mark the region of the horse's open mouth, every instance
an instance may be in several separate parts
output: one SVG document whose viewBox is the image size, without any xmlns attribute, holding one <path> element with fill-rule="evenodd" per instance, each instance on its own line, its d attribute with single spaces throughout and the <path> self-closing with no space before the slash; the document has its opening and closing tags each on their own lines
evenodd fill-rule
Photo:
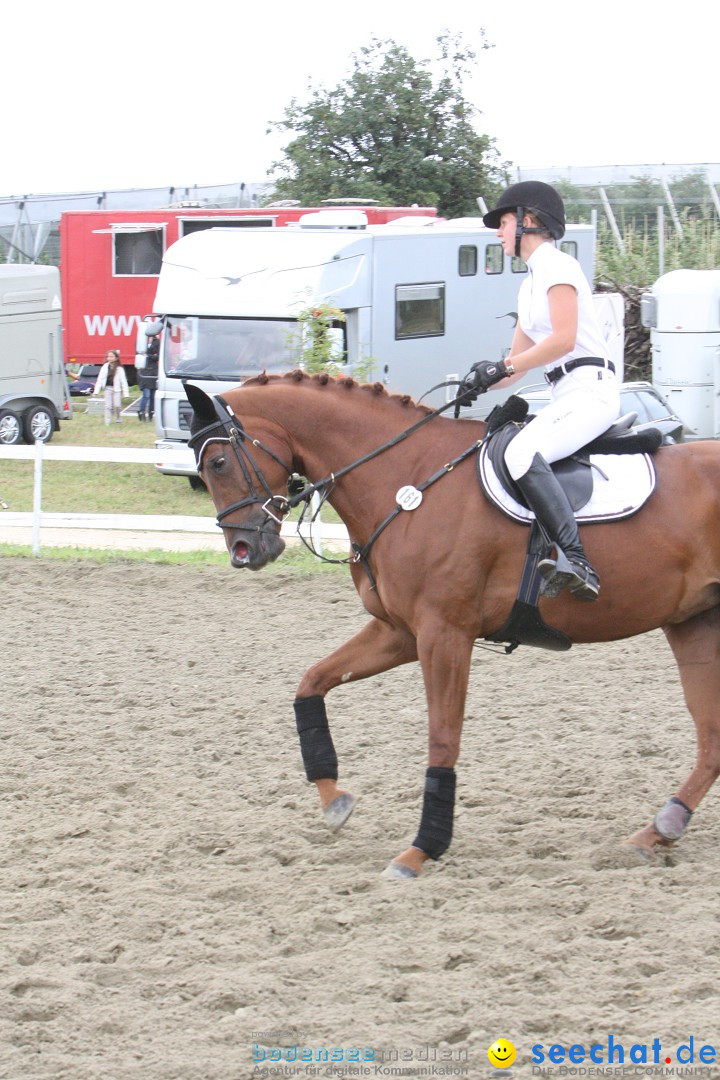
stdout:
<svg viewBox="0 0 720 1080">
<path fill-rule="evenodd" d="M 234 567 L 238 568 L 248 566 L 250 559 L 249 545 L 243 540 L 238 540 L 233 546 L 231 553 L 231 562 Z"/>
</svg>

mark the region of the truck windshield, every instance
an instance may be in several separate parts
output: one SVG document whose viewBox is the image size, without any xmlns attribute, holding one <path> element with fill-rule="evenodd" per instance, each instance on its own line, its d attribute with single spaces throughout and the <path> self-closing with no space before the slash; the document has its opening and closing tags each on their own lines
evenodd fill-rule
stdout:
<svg viewBox="0 0 720 1080">
<path fill-rule="evenodd" d="M 166 376 L 179 379 L 196 378 L 229 381 L 250 377 L 259 373 L 286 370 L 296 366 L 300 352 L 300 328 L 295 320 L 269 320 L 188 316 L 184 317 L 169 316 L 163 336 L 163 363 Z"/>
</svg>

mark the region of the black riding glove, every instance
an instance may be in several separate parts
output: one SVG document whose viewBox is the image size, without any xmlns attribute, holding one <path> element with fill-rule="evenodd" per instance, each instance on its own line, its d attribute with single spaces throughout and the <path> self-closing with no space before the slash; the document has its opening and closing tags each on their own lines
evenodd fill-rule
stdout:
<svg viewBox="0 0 720 1080">
<path fill-rule="evenodd" d="M 470 371 L 464 378 L 457 396 L 463 405 L 470 405 L 475 401 L 480 393 L 485 393 L 491 386 L 512 374 L 512 368 L 509 369 L 504 360 L 497 362 L 482 361 L 473 365 Z"/>
<path fill-rule="evenodd" d="M 482 393 L 485 392 L 492 386 L 510 374 L 504 361 L 500 359 L 499 363 L 483 361 L 477 363 L 472 366 L 470 375 L 466 378 L 472 378 L 474 388 Z"/>
</svg>

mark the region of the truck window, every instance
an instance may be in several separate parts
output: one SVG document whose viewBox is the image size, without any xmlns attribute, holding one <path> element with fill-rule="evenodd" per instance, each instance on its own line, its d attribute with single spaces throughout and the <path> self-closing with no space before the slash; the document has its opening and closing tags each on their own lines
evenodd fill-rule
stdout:
<svg viewBox="0 0 720 1080">
<path fill-rule="evenodd" d="M 402 339 L 443 335 L 445 331 L 445 286 L 442 282 L 396 286 L 395 318 L 396 330 L 395 336 L 397 340 Z"/>
<path fill-rule="evenodd" d="M 113 230 L 113 276 L 156 276 L 160 273 L 163 251 L 163 232 L 159 229 L 153 228 L 146 230 L 135 230 L 129 231 Z"/>
<path fill-rule="evenodd" d="M 459 249 L 459 258 L 458 271 L 460 276 L 473 276 L 477 274 L 478 264 L 478 254 L 476 245 L 461 245 Z"/>
<path fill-rule="evenodd" d="M 503 272 L 504 264 L 504 255 L 502 245 L 498 244 L 489 244 L 486 249 L 485 266 L 485 270 L 486 274 L 499 274 Z"/>
<path fill-rule="evenodd" d="M 287 370 L 297 365 L 301 346 L 301 332 L 296 320 L 279 320 L 186 316 L 169 316 L 163 337 L 162 356 L 164 373 L 171 378 L 206 378 L 233 383 L 264 371 L 275 372 Z"/>
</svg>

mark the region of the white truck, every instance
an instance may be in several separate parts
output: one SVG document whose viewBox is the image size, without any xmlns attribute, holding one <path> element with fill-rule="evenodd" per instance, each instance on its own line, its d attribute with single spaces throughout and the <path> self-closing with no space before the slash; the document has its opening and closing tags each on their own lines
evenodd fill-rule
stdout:
<svg viewBox="0 0 720 1080">
<path fill-rule="evenodd" d="M 650 328 L 653 383 L 685 425 L 687 439 L 720 438 L 720 269 L 708 270 L 679 269 L 661 276 L 641 300 L 641 316 L 643 325 Z"/>
<path fill-rule="evenodd" d="M 48 441 L 59 427 L 60 419 L 70 419 L 73 412 L 62 355 L 62 325 L 60 277 L 57 267 L 20 264 L 0 264 L 0 444 L 11 445 L 21 442 Z"/>
<path fill-rule="evenodd" d="M 337 338 L 337 355 L 344 370 L 366 381 L 382 381 L 391 392 L 407 393 L 418 399 L 437 384 L 463 377 L 475 361 L 499 359 L 509 351 L 516 319 L 517 292 L 527 269 L 521 260 L 505 258 L 498 236 L 477 217 L 450 221 L 411 218 L 371 227 L 346 210 L 344 217 L 331 211 L 312 214 L 285 229 L 239 230 L 215 228 L 184 237 L 169 247 L 163 259 L 155 301 L 153 330 L 163 326 L 156 406 L 157 447 L 178 449 L 177 462 L 161 470 L 195 477 L 194 463 L 186 448 L 191 410 L 182 385 L 189 378 L 211 393 L 225 390 L 260 372 L 279 372 L 299 366 L 315 308 L 336 309 L 340 315 L 330 333 Z M 621 298 L 606 293 L 598 298 L 604 328 L 618 368 L 622 373 L 623 311 Z M 592 281 L 595 240 L 593 226 L 569 225 L 560 246 L 578 258 L 588 278 Z M 508 391 L 495 391 L 483 396 L 469 415 L 484 416 Z M 457 389 L 451 385 L 425 396 L 424 403 L 436 407 L 452 399 Z M 527 384 L 538 380 L 537 373 L 522 380 Z"/>
</svg>

